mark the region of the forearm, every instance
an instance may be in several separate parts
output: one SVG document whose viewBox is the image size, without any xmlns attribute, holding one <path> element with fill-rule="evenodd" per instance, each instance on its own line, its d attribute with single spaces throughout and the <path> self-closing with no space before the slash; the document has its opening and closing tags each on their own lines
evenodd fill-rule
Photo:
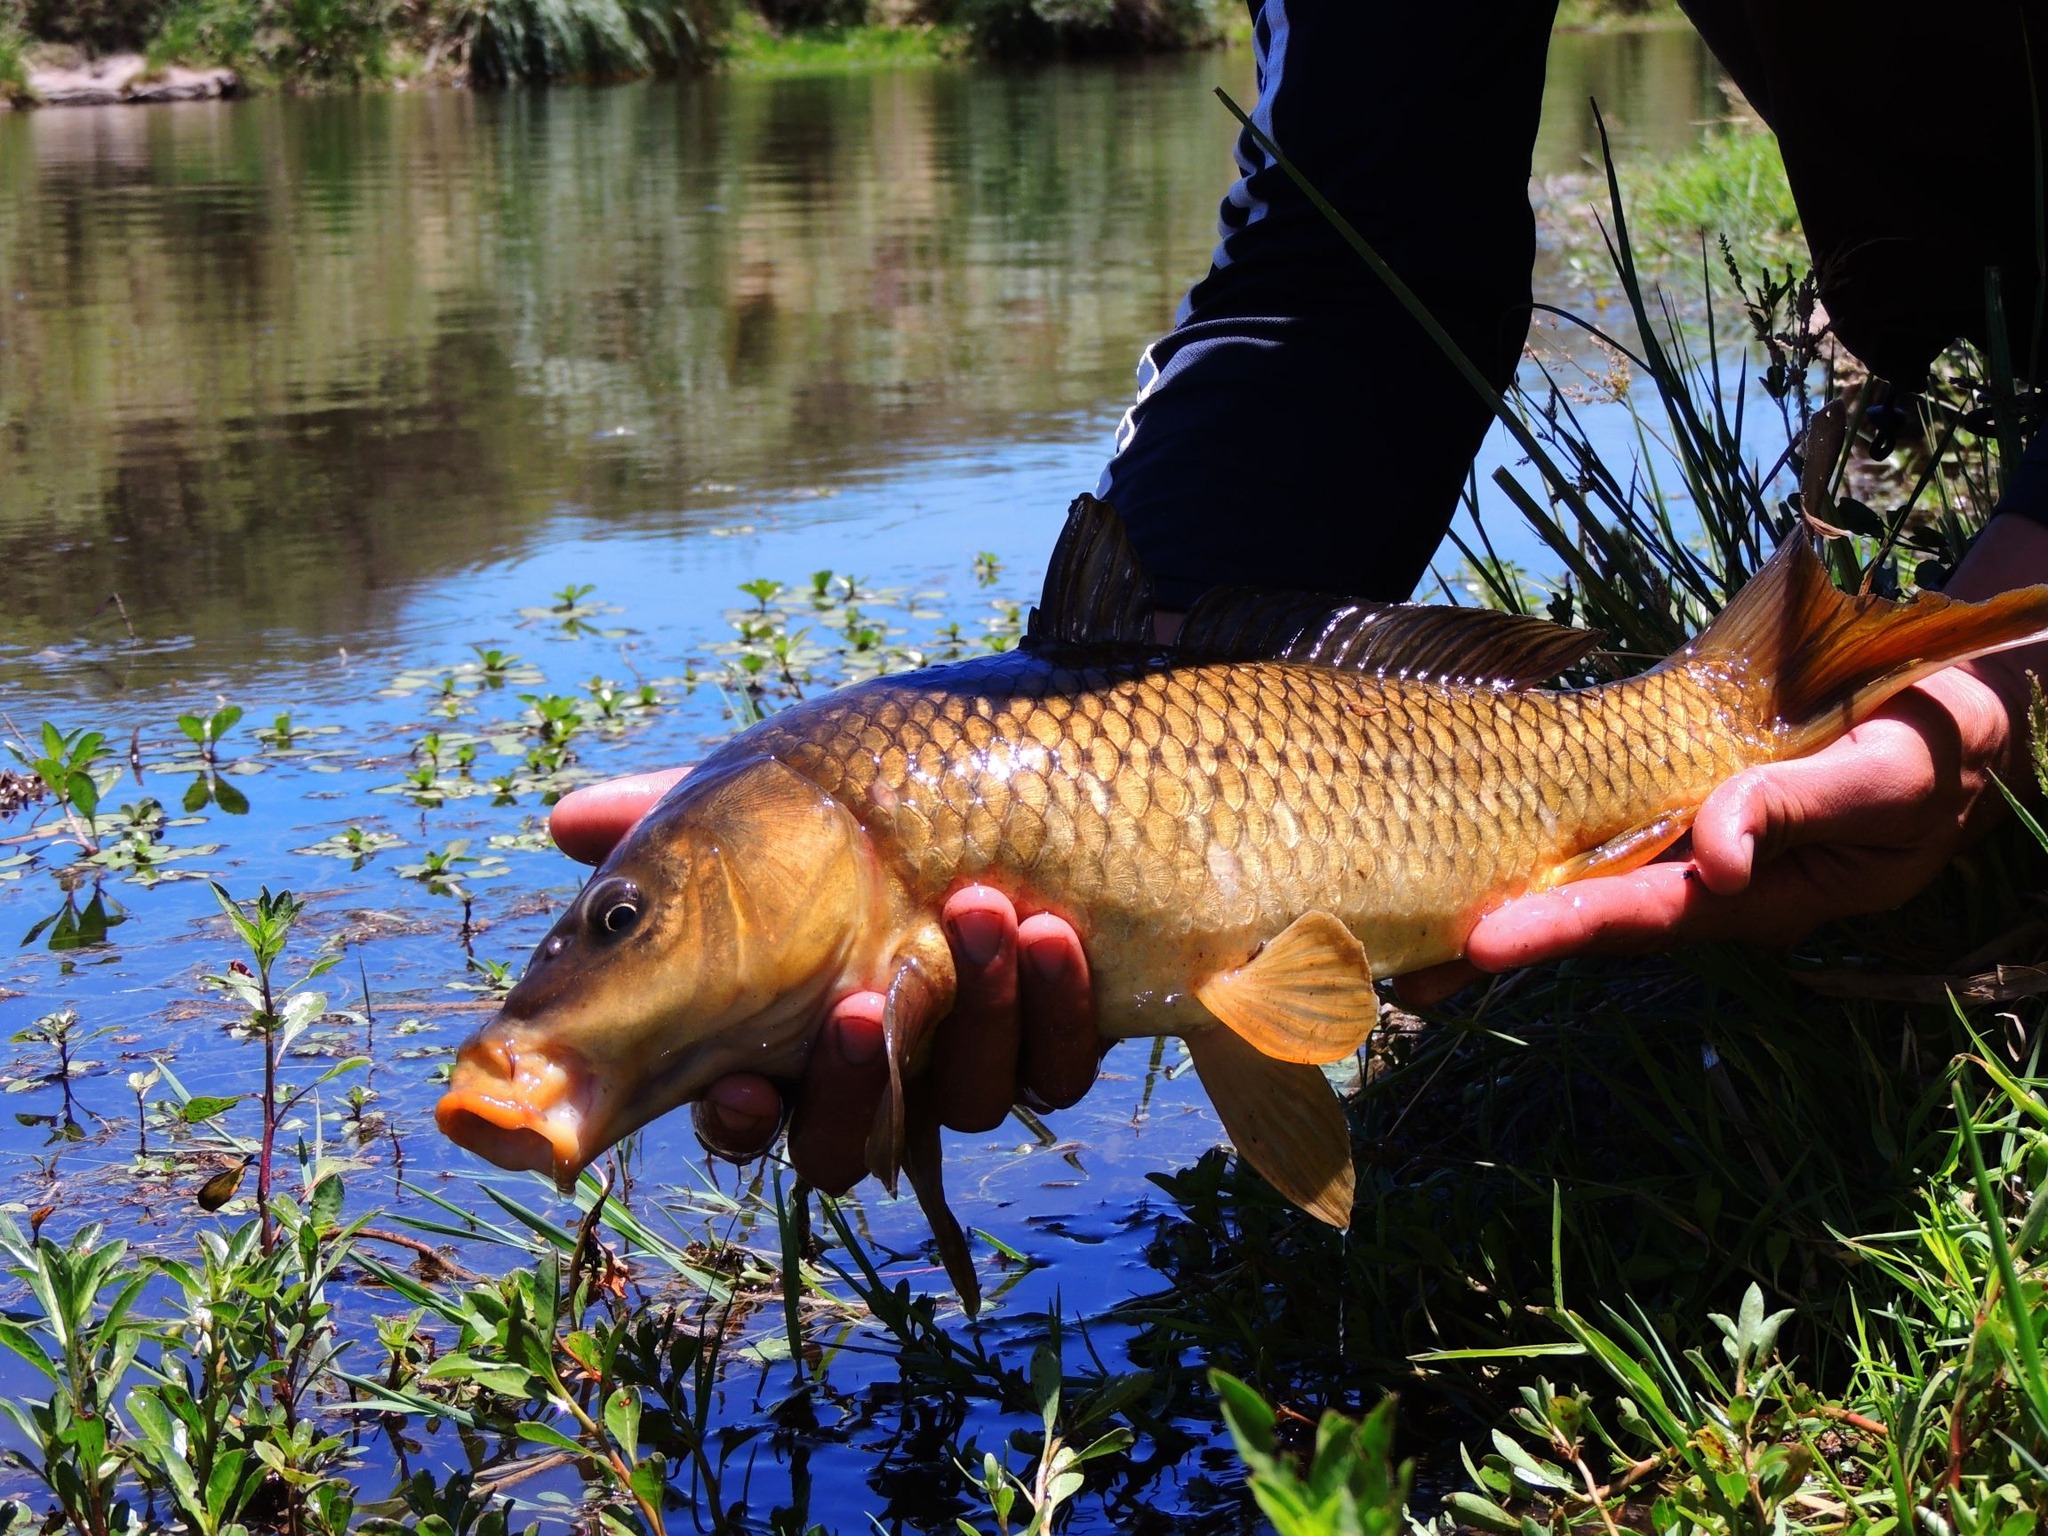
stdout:
<svg viewBox="0 0 2048 1536">
<path fill-rule="evenodd" d="M 1490 411 L 1288 175 L 1247 134 L 1238 147 L 1243 176 L 1222 204 L 1222 244 L 1173 331 L 1146 353 L 1139 398 L 1119 432 L 1116 454 L 1096 491 L 1116 505 L 1164 608 L 1183 608 L 1211 585 L 1316 588 L 1362 598 L 1405 598 L 1427 568 L 1488 424 Z M 1333 0 L 1255 6 L 1262 92 L 1255 118 L 1287 158 L 1405 279 L 1483 373 L 1502 389 L 1511 381 L 1526 333 L 1534 239 L 1525 186 L 1540 107 L 1550 0 L 1448 0 L 1422 11 Z"/>
</svg>

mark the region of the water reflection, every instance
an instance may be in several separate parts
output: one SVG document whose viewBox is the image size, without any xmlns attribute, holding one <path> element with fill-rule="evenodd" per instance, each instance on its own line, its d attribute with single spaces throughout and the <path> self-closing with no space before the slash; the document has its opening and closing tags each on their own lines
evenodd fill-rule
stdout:
<svg viewBox="0 0 2048 1536">
<path fill-rule="evenodd" d="M 445 92 L 8 115 L 0 133 L 0 668 L 32 681 L 38 647 L 121 631 L 100 605 L 118 591 L 159 676 L 197 677 L 355 646 L 390 629 L 406 596 L 533 545 L 565 507 L 606 522 L 658 513 L 675 533 L 718 523 L 732 485 L 760 494 L 908 469 L 971 444 L 986 452 L 1046 431 L 1097 434 L 1127 393 L 1134 354 L 1161 327 L 1209 248 L 1232 134 L 1208 87 L 1249 95 L 1249 57 L 1224 53 L 1131 66 L 1008 73 L 957 68 L 800 80 L 726 80 L 490 96 Z M 1583 98 L 1597 91 L 1636 141 L 1672 143 L 1717 106 L 1703 57 L 1688 33 L 1557 40 L 1539 170 L 1579 165 L 1588 142 Z"/>
</svg>

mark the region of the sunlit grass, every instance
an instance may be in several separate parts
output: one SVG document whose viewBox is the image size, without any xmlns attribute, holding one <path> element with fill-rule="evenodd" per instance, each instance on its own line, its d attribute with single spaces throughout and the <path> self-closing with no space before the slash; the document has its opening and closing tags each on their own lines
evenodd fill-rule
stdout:
<svg viewBox="0 0 2048 1536">
<path fill-rule="evenodd" d="M 752 11 L 741 10 L 724 38 L 718 57 L 719 67 L 742 74 L 793 75 L 923 65 L 960 57 L 968 47 L 964 31 L 955 25 L 868 25 L 809 28 L 778 33 L 766 26 Z"/>
<path fill-rule="evenodd" d="M 1726 238 L 1752 262 L 1805 259 L 1800 220 L 1774 135 L 1752 120 L 1717 127 L 1686 154 L 1644 166 L 1631 195 L 1641 237 L 1652 246 L 1695 253 L 1702 238 Z"/>
</svg>

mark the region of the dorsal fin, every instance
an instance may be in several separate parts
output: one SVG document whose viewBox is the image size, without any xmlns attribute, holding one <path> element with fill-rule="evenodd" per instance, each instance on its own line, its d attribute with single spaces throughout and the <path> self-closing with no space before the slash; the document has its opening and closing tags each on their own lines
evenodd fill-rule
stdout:
<svg viewBox="0 0 2048 1536">
<path fill-rule="evenodd" d="M 1175 646 L 1184 658 L 1221 661 L 1284 660 L 1439 682 L 1525 686 L 1548 681 L 1589 656 L 1603 635 L 1496 610 L 1429 605 L 1358 603 L 1322 594 L 1270 592 L 1227 587 L 1203 595 L 1189 612 Z"/>
<path fill-rule="evenodd" d="M 1032 610 L 1024 642 L 1031 647 L 1136 645 L 1150 642 L 1153 604 L 1152 589 L 1125 532 L 1121 518 L 1110 504 L 1085 494 L 1074 500 L 1050 561 L 1039 605 Z"/>
<path fill-rule="evenodd" d="M 1226 662 L 1284 660 L 1440 682 L 1527 686 L 1554 678 L 1596 649 L 1601 634 L 1492 610 L 1405 604 L 1362 603 L 1326 594 L 1241 588 L 1217 588 L 1197 600 L 1170 648 L 1151 639 L 1152 589 L 1113 505 L 1085 494 L 1074 501 L 1052 556 L 1039 606 L 1033 609 L 1023 644 L 1033 650 L 1135 648 L 1180 660 Z"/>
</svg>

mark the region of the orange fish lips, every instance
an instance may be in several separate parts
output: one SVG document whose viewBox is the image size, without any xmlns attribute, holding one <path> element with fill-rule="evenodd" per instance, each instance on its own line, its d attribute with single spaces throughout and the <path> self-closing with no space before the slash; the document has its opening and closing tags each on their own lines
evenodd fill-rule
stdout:
<svg viewBox="0 0 2048 1536">
<path fill-rule="evenodd" d="M 437 1125 L 447 1138 L 503 1168 L 549 1173 L 566 1193 L 579 1173 L 608 1143 L 594 1123 L 597 1094 L 596 1077 L 573 1051 L 523 1046 L 507 1032 L 487 1030 L 462 1047 L 447 1089 L 436 1108 Z"/>
</svg>

